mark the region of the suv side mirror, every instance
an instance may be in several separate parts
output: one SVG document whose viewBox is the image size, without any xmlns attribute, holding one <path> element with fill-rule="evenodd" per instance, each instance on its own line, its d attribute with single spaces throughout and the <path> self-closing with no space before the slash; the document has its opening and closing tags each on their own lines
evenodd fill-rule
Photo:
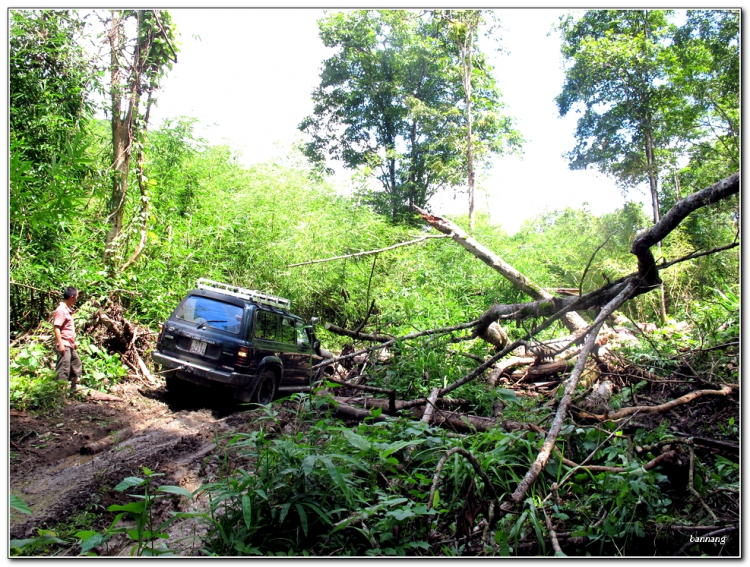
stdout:
<svg viewBox="0 0 750 567">
<path fill-rule="evenodd" d="M 319 323 L 320 322 L 320 318 L 318 317 L 312 317 L 310 321 L 311 325 L 315 325 Z"/>
</svg>

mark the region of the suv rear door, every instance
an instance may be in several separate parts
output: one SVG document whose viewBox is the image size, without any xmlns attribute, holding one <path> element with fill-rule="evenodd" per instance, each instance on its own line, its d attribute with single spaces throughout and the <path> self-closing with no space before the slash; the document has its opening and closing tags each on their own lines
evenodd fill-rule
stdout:
<svg viewBox="0 0 750 567">
<path fill-rule="evenodd" d="M 247 340 L 242 335 L 245 312 L 243 302 L 227 301 L 209 296 L 204 292 L 198 291 L 185 298 L 169 320 L 161 347 L 165 354 L 177 355 L 182 359 L 224 371 L 233 369 L 240 341 Z"/>
</svg>

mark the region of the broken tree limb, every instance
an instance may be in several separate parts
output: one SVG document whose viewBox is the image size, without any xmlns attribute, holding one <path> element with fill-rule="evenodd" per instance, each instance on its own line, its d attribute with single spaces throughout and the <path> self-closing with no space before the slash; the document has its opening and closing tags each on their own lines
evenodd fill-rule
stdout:
<svg viewBox="0 0 750 567">
<path fill-rule="evenodd" d="M 621 292 L 625 285 L 635 277 L 639 277 L 638 285 L 632 297 L 651 291 L 660 285 L 658 271 L 664 269 L 670 265 L 691 258 L 686 257 L 668 264 L 656 265 L 650 247 L 662 240 L 673 230 L 693 211 L 706 205 L 728 197 L 739 191 L 739 172 L 720 182 L 685 198 L 676 205 L 655 225 L 647 232 L 635 239 L 631 251 L 638 258 L 639 271 L 609 283 L 580 297 L 567 296 L 561 297 L 535 297 L 536 301 L 518 304 L 495 305 L 486 310 L 480 317 L 477 327 L 477 333 L 493 322 L 505 318 L 521 319 L 527 317 L 540 317 L 549 315 L 553 312 L 580 311 L 606 305 Z M 706 253 L 718 252 L 729 247 L 716 248 Z M 443 224 L 450 222 L 438 217 L 433 217 Z M 444 232 L 448 224 L 437 229 Z"/>
<path fill-rule="evenodd" d="M 473 327 L 477 324 L 477 320 L 450 327 L 422 331 L 403 336 L 390 339 L 386 342 L 341 356 L 329 358 L 313 366 L 313 370 L 330 364 L 336 362 L 386 347 L 398 341 L 404 340 L 408 340 L 419 337 L 437 334 L 448 334 L 455 331 Z"/>
<path fill-rule="evenodd" d="M 741 173 L 737 172 L 711 186 L 690 195 L 677 203 L 653 226 L 649 230 L 634 239 L 631 250 L 638 260 L 638 273 L 643 278 L 645 286 L 650 287 L 658 286 L 661 282 L 654 257 L 650 248 L 663 240 L 671 232 L 691 213 L 699 208 L 726 198 L 739 192 L 740 178 Z"/>
<path fill-rule="evenodd" d="M 617 296 L 603 309 L 590 329 L 590 333 L 586 341 L 573 371 L 567 382 L 564 394 L 558 406 L 556 414 L 542 447 L 534 462 L 512 495 L 510 502 L 506 502 L 500 507 L 506 512 L 511 511 L 512 507 L 523 501 L 528 490 L 546 465 L 564 421 L 579 379 L 595 343 L 599 331 L 607 317 L 616 309 L 629 298 L 636 286 L 635 281 L 630 281 L 623 291 Z"/>
<path fill-rule="evenodd" d="M 562 460 L 563 464 L 574 469 L 567 474 L 580 470 L 586 470 L 592 473 L 606 472 L 621 473 L 633 472 L 633 468 L 595 465 L 581 465 L 564 458 Z M 666 452 L 643 464 L 641 468 L 645 471 L 649 471 L 659 465 L 665 460 L 668 460 L 677 455 L 676 451 L 672 450 Z M 563 485 L 561 480 L 558 486 Z"/>
<path fill-rule="evenodd" d="M 477 241 L 457 225 L 449 220 L 431 214 L 412 204 L 413 209 L 418 212 L 425 222 L 440 232 L 450 237 L 464 248 L 504 277 L 516 287 L 531 297 L 536 300 L 550 300 L 553 296 L 543 288 L 528 278 L 498 256 L 492 251 Z M 564 323 L 569 330 L 576 331 L 585 327 L 586 323 L 580 316 L 574 313 L 569 313 L 562 318 Z"/>
<path fill-rule="evenodd" d="M 535 361 L 535 357 L 511 357 L 497 364 L 494 371 L 498 372 L 498 375 L 501 375 L 512 368 L 519 366 L 530 365 Z"/>
<path fill-rule="evenodd" d="M 330 332 L 343 336 L 365 341 L 384 342 L 392 341 L 395 337 L 383 335 L 377 335 L 348 330 L 330 323 L 325 323 L 324 328 Z"/>
<path fill-rule="evenodd" d="M 431 422 L 438 396 L 440 392 L 440 388 L 436 387 L 437 388 L 433 388 L 427 400 L 427 404 L 422 418 L 422 421 L 428 424 L 432 423 Z"/>
<path fill-rule="evenodd" d="M 499 419 L 472 415 L 449 411 L 442 409 L 433 414 L 433 426 L 448 427 L 455 430 L 466 432 L 478 431 L 485 432 L 499 427 L 508 432 L 521 431 L 533 431 L 543 435 L 545 432 L 532 423 L 523 423 L 511 420 L 500 421 Z M 362 420 L 367 417 L 372 417 L 370 411 L 352 406 L 347 402 L 348 398 L 334 397 L 334 402 L 341 410 L 336 412 L 341 416 L 353 419 Z M 409 409 L 409 413 L 415 420 L 423 418 L 424 408 L 416 406 L 406 408 L 404 400 L 396 400 L 396 410 Z M 377 398 L 367 399 L 367 403 L 370 408 L 381 408 L 385 410 L 388 406 L 388 400 Z M 447 401 L 440 400 L 436 401 L 438 406 Z M 382 414 L 377 420 L 381 421 L 386 418 Z"/>
<path fill-rule="evenodd" d="M 86 397 L 99 401 L 116 402 L 124 402 L 125 400 L 119 397 L 108 394 L 86 387 L 79 387 L 77 391 Z"/>
<path fill-rule="evenodd" d="M 144 377 L 150 381 L 148 382 L 155 382 L 154 378 L 151 374 L 148 368 L 135 349 L 134 349 L 136 360 L 141 371 Z"/>
<path fill-rule="evenodd" d="M 343 259 L 368 255 L 377 254 L 397 248 L 421 242 L 429 239 L 442 238 L 446 238 L 446 236 L 440 235 L 425 235 L 423 236 L 411 241 L 400 243 L 380 249 L 367 251 L 329 258 L 309 261 L 295 264 L 288 265 L 287 267 L 296 267 L 300 266 L 333 261 Z"/>
<path fill-rule="evenodd" d="M 370 418 L 377 422 L 381 422 L 386 420 L 386 417 L 382 415 L 375 417 L 370 411 L 357 408 L 341 403 L 335 404 L 325 404 L 325 408 L 333 411 L 337 417 L 347 419 L 353 419 L 362 421 L 366 418 Z"/>
<path fill-rule="evenodd" d="M 738 242 L 733 242 L 733 243 L 706 251 L 698 252 L 676 259 L 666 263 L 658 265 L 658 270 L 660 271 L 668 268 L 676 264 L 700 257 L 712 254 L 737 247 L 741 244 Z"/>
<path fill-rule="evenodd" d="M 556 556 L 561 556 L 565 555 L 562 550 L 557 537 L 557 534 L 552 525 L 551 521 L 547 512 L 546 508 L 542 507 L 545 517 L 545 519 L 550 538 L 551 544 Z"/>
<path fill-rule="evenodd" d="M 374 387 L 366 385 L 354 384 L 347 382 L 337 380 L 330 377 L 326 377 L 325 381 L 365 391 L 370 391 L 378 393 L 384 393 L 388 395 L 388 411 L 389 415 L 396 415 L 397 410 L 396 407 L 395 390 Z"/>
<path fill-rule="evenodd" d="M 444 395 L 471 381 L 508 354 L 520 346 L 525 345 L 527 340 L 549 327 L 558 319 L 572 308 L 574 304 L 565 306 L 542 323 L 535 328 L 532 332 L 528 332 L 524 337 L 507 346 L 486 361 L 471 372 L 452 384 L 442 389 L 440 393 Z M 618 285 L 610 286 L 614 289 L 620 290 L 620 296 L 623 290 L 628 289 L 634 289 L 633 281 L 625 281 Z M 425 398 L 413 400 L 404 404 L 404 408 L 421 405 L 427 402 Z M 615 299 L 619 298 L 618 294 Z"/>
<path fill-rule="evenodd" d="M 698 390 L 666 403 L 655 406 L 636 406 L 627 408 L 607 414 L 600 415 L 587 413 L 582 411 L 578 413 L 580 417 L 602 421 L 613 420 L 620 419 L 638 412 L 642 414 L 652 414 L 664 412 L 676 407 L 690 402 L 698 398 L 705 396 L 728 396 L 733 390 L 730 385 L 725 385 L 719 390 Z"/>
<path fill-rule="evenodd" d="M 571 359 L 558 361 L 552 363 L 529 367 L 524 379 L 524 380 L 531 381 L 564 372 L 574 367 L 577 361 L 577 357 Z"/>
<path fill-rule="evenodd" d="M 439 480 L 440 474 L 445 463 L 450 456 L 457 453 L 466 458 L 472 465 L 475 471 L 482 479 L 485 484 L 486 489 L 490 492 L 493 500 L 498 499 L 490 480 L 486 474 L 482 469 L 480 464 L 476 458 L 468 451 L 460 447 L 455 447 L 446 452 L 438 463 L 431 487 L 431 489 L 427 504 L 427 511 L 431 510 Z"/>
</svg>

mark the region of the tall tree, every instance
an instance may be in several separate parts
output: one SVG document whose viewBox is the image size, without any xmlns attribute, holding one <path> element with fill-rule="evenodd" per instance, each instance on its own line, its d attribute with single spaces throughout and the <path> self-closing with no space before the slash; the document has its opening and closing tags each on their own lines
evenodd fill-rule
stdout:
<svg viewBox="0 0 750 567">
<path fill-rule="evenodd" d="M 369 200 L 379 212 L 388 213 L 394 221 L 410 218 L 409 205 L 424 206 L 439 188 L 459 186 L 467 171 L 466 155 L 461 149 L 466 116 L 460 110 L 463 100 L 460 72 L 441 35 L 439 19 L 431 12 L 420 13 L 403 10 L 358 11 L 331 14 L 320 21 L 320 36 L 326 46 L 336 48 L 336 54 L 324 62 L 320 85 L 314 92 L 315 110 L 300 125 L 300 129 L 310 135 L 312 141 L 306 145 L 306 156 L 322 165 L 327 157 L 343 161 L 347 168 L 373 172 L 382 189 L 369 196 Z M 484 155 L 517 147 L 521 142 L 510 118 L 499 114 L 502 107 L 493 76 L 482 72 L 473 91 L 472 105 L 482 115 L 475 132 L 477 140 L 484 143 Z"/>
<path fill-rule="evenodd" d="M 696 115 L 703 135 L 690 150 L 691 161 L 688 179 L 694 177 L 697 170 L 708 170 L 704 176 L 694 181 L 694 186 L 708 185 L 714 179 L 726 176 L 739 169 L 740 145 L 739 131 L 740 105 L 740 21 L 738 10 L 687 10 L 685 22 L 674 32 L 674 63 L 670 71 L 673 84 L 681 91 Z"/>
<path fill-rule="evenodd" d="M 112 10 L 107 23 L 107 40 L 110 57 L 110 82 L 109 86 L 113 155 L 113 185 L 108 207 L 109 229 L 106 237 L 104 258 L 105 264 L 111 272 L 114 268 L 114 261 L 123 241 L 123 223 L 131 157 L 135 150 L 137 156 L 138 182 L 141 193 L 141 239 L 133 256 L 122 265 L 123 270 L 135 260 L 142 249 L 145 238 L 148 213 L 148 196 L 143 171 L 143 149 L 154 92 L 159 88 L 161 80 L 176 61 L 175 30 L 168 12 L 160 10 Z"/>
<path fill-rule="evenodd" d="M 614 177 L 627 189 L 647 181 L 650 191 L 654 224 L 660 221 L 659 188 L 659 175 L 672 166 L 686 144 L 699 136 L 694 117 L 684 98 L 669 80 L 668 72 L 674 56 L 669 39 L 671 28 L 668 21 L 669 12 L 660 10 L 597 10 L 586 12 L 580 19 L 569 15 L 561 20 L 562 52 L 568 65 L 562 93 L 556 98 L 560 115 L 564 116 L 573 108 L 583 108 L 583 114 L 577 124 L 575 149 L 567 154 L 572 169 L 584 169 L 591 165 Z M 666 320 L 666 302 L 662 286 L 660 314 L 662 320 Z"/>
<path fill-rule="evenodd" d="M 474 230 L 475 220 L 475 180 L 472 131 L 473 122 L 472 109 L 472 78 L 474 66 L 473 61 L 478 29 L 484 18 L 481 10 L 445 10 L 442 15 L 448 26 L 450 38 L 454 41 L 457 47 L 461 66 L 461 75 L 464 95 L 466 119 L 466 130 L 467 188 L 469 200 L 469 221 L 470 229 Z"/>
</svg>

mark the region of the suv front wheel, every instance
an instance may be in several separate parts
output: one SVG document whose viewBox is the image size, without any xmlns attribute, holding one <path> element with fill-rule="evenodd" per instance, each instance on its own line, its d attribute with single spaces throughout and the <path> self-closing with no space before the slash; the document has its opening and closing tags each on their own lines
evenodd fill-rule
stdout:
<svg viewBox="0 0 750 567">
<path fill-rule="evenodd" d="M 260 376 L 260 381 L 253 397 L 254 402 L 261 405 L 269 405 L 273 399 L 276 392 L 277 382 L 275 372 L 269 368 L 263 370 Z"/>
</svg>

